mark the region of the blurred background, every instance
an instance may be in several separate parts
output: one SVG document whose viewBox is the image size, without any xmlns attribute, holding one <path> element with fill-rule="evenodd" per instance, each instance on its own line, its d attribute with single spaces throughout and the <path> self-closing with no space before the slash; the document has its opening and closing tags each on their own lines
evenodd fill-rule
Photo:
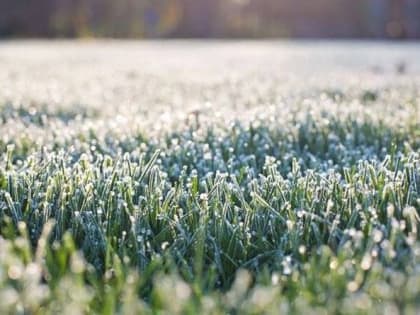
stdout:
<svg viewBox="0 0 420 315">
<path fill-rule="evenodd" d="M 43 37 L 47 38 L 66 37 L 160 38 L 270 38 L 274 37 L 297 38 L 367 38 L 420 39 L 420 0 L 0 0 L 0 38 L 19 37 Z"/>
</svg>

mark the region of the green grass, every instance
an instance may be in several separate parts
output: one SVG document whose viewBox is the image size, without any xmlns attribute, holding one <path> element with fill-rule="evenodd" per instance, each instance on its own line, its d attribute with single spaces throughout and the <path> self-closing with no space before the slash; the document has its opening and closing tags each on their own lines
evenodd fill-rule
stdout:
<svg viewBox="0 0 420 315">
<path fill-rule="evenodd" d="M 8 145 L 0 171 L 0 209 L 1 227 L 0 282 L 1 312 L 33 314 L 64 312 L 98 313 L 102 314 L 143 312 L 198 313 L 278 313 L 279 309 L 287 313 L 322 312 L 342 314 L 396 312 L 410 312 L 420 307 L 419 237 L 420 169 L 418 127 L 407 125 L 403 130 L 367 120 L 360 122 L 352 116 L 338 119 L 324 115 L 323 121 L 307 117 L 294 125 L 280 127 L 275 123 L 265 125 L 256 121 L 247 127 L 239 123 L 228 129 L 188 129 L 163 136 L 159 141 L 140 136 L 107 148 L 106 142 L 98 142 L 94 151 L 88 147 L 70 152 L 64 147 L 26 155 L 21 142 Z"/>
<path fill-rule="evenodd" d="M 167 59 L 163 70 L 144 63 L 145 71 L 134 77 L 125 75 L 124 64 L 113 64 L 106 55 L 76 49 L 51 69 L 44 78 L 39 64 L 21 56 L 25 71 L 17 64 L 6 65 L 6 73 L 17 73 L 0 81 L 8 86 L 0 93 L 0 314 L 416 314 L 420 308 L 420 104 L 418 76 L 406 76 L 339 73 L 336 85 L 318 74 L 304 82 L 291 81 L 285 89 L 270 67 L 250 76 L 234 69 L 223 70 L 243 79 L 214 82 L 188 74 L 192 81 L 177 77 L 176 71 L 168 79 L 166 67 L 176 69 L 176 61 Z M 11 78 L 27 88 L 28 102 L 13 86 Z M 224 69 L 228 57 L 215 56 L 212 64 Z M 40 93 L 50 80 L 49 74 L 58 78 L 49 93 Z M 253 55 L 238 55 L 250 65 L 260 65 Z M 85 56 L 97 56 L 99 60 L 92 60 L 92 72 L 87 71 Z M 53 54 L 45 59 L 34 50 L 34 60 L 62 60 Z M 187 100 L 198 100 L 199 110 L 192 112 Z M 126 94 L 139 102 L 138 107 L 123 101 Z M 73 96 L 87 101 L 64 103 Z M 136 64 L 132 55 L 126 64 L 129 69 Z M 347 83 L 361 76 L 363 84 Z M 58 88 L 61 84 L 68 87 L 61 95 Z M 147 69 L 157 76 L 147 77 Z"/>
</svg>

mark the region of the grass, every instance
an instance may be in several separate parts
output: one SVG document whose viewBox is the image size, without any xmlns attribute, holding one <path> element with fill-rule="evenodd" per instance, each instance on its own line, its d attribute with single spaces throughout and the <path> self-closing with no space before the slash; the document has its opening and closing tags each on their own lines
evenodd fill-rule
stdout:
<svg viewBox="0 0 420 315">
<path fill-rule="evenodd" d="M 5 101 L 0 110 L 2 124 L 0 178 L 0 314 L 7 314 L 308 314 L 415 314 L 420 307 L 420 135 L 418 90 L 404 81 L 398 87 L 389 82 L 389 86 L 370 90 L 358 88 L 329 92 L 312 90 L 312 96 L 291 97 L 286 104 L 276 106 L 262 105 L 260 99 L 233 122 L 213 121 L 205 106 L 187 121 L 158 130 L 134 124 L 126 131 L 125 120 L 116 129 L 112 122 L 121 118 L 106 118 L 107 108 L 103 111 L 79 110 Z M 269 86 L 258 96 L 272 98 L 276 83 L 265 83 Z M 230 88 L 216 85 L 214 93 L 224 94 Z"/>
</svg>

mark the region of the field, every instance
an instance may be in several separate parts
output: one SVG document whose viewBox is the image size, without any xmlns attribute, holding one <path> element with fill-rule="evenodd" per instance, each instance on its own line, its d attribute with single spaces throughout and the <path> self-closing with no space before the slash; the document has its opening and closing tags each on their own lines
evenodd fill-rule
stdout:
<svg viewBox="0 0 420 315">
<path fill-rule="evenodd" d="M 75 42 L 11 41 L 0 43 L 0 314 L 420 314 L 420 299 L 420 43 L 351 42 L 204 42 L 170 41 L 135 42 L 115 41 Z"/>
</svg>

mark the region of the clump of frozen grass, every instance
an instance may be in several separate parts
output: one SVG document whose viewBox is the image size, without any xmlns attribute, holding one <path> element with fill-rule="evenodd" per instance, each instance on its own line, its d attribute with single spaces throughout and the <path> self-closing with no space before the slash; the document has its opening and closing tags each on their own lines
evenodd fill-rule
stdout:
<svg viewBox="0 0 420 315">
<path fill-rule="evenodd" d="M 60 97 L 50 97 L 51 102 L 44 106 L 19 100 L 17 91 L 11 91 L 12 102 L 3 104 L 0 111 L 0 158 L 0 313 L 96 313 L 100 314 L 163 313 L 295 313 L 389 314 L 415 311 L 420 306 L 420 244 L 419 240 L 420 176 L 419 104 L 418 91 L 402 80 L 399 86 L 377 82 L 374 99 L 364 87 L 344 86 L 342 91 L 320 91 L 311 86 L 312 96 L 301 92 L 285 100 L 276 99 L 276 81 L 240 81 L 212 87 L 204 97 L 220 96 L 221 103 L 235 101 L 237 108 L 205 102 L 196 122 L 186 125 L 181 102 L 168 98 L 179 89 L 169 84 L 156 95 L 156 83 L 142 78 L 144 94 L 137 93 L 152 109 L 142 112 L 123 102 L 115 116 L 115 107 L 97 108 L 104 100 L 93 99 L 80 111 L 60 106 Z M 164 115 L 163 123 L 155 117 L 174 109 L 179 115 Z M 237 112 L 235 122 L 224 118 Z M 178 84 L 195 88 L 192 82 Z M 48 100 L 48 93 L 38 96 Z"/>
<path fill-rule="evenodd" d="M 14 148 L 10 147 L 1 171 L 1 188 L 0 203 L 3 241 L 9 248 L 26 241 L 26 254 L 3 254 L 6 273 L 4 284 L 15 281 L 25 283 L 22 288 L 32 288 L 39 294 L 29 296 L 36 301 L 25 300 L 25 293 L 13 287 L 4 290 L 11 309 L 37 309 L 48 300 L 52 309 L 84 310 L 99 307 L 107 307 L 108 299 L 117 299 L 112 303 L 122 303 L 116 292 L 124 288 L 130 269 L 138 270 L 141 276 L 135 286 L 145 296 L 155 296 L 150 307 L 182 312 L 208 306 L 207 292 L 229 288 L 237 271 L 246 268 L 250 273 L 240 273 L 225 298 L 228 302 L 211 306 L 255 312 L 282 307 L 288 308 L 306 291 L 306 303 L 323 305 L 336 312 L 342 303 L 356 299 L 355 305 L 362 310 L 375 310 L 375 293 L 368 288 L 376 284 L 403 292 L 410 275 L 416 276 L 419 252 L 418 247 L 420 164 L 418 151 L 403 153 L 392 142 L 378 153 L 370 146 L 370 158 L 359 156 L 355 165 L 345 159 L 324 163 L 325 155 L 334 153 L 334 148 L 312 153 L 304 144 L 300 154 L 282 155 L 275 151 L 279 146 L 264 146 L 260 144 L 276 137 L 286 140 L 279 130 L 264 128 L 247 128 L 237 125 L 233 133 L 217 138 L 210 129 L 192 143 L 189 133 L 173 135 L 177 147 L 160 145 L 161 151 L 134 152 L 113 157 L 95 152 L 81 154 L 78 159 L 71 158 L 65 151 L 30 155 L 19 164 L 13 162 Z M 407 292 L 401 303 L 393 293 L 385 299 L 398 308 L 402 303 L 410 305 L 417 293 Z M 179 295 L 176 305 L 167 299 L 169 287 L 175 287 Z M 101 297 L 97 281 L 102 285 L 115 287 L 109 296 Z M 251 276 L 259 285 L 234 285 Z M 60 302 L 60 293 L 68 290 L 84 294 L 62 297 L 66 303 Z M 154 277 L 155 272 L 168 270 L 179 275 Z M 210 150 L 214 158 L 208 162 L 200 157 Z M 289 148 L 299 147 L 298 142 L 289 136 Z M 37 276 L 29 284 L 25 274 Z M 327 293 L 329 283 L 333 283 L 334 293 Z M 271 288 L 272 273 L 276 275 L 275 287 Z M 56 260 L 62 261 L 60 267 L 52 267 Z M 362 291 L 363 299 L 353 296 Z M 352 150 L 361 150 L 362 144 Z M 77 292 L 70 288 L 80 286 Z M 368 132 L 379 127 L 371 126 Z M 142 309 L 148 308 L 139 302 Z M 24 232 L 18 229 L 22 224 Z"/>
</svg>

